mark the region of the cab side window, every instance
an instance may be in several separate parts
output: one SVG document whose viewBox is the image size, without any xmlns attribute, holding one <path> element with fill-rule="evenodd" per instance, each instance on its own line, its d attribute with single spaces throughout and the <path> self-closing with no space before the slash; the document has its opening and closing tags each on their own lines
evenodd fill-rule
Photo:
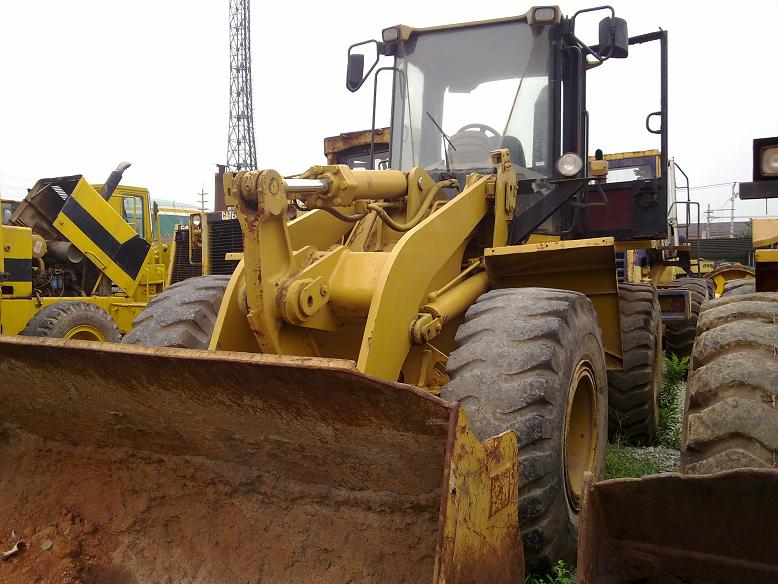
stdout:
<svg viewBox="0 0 778 584">
<path fill-rule="evenodd" d="M 145 222 L 143 197 L 139 196 L 123 196 L 122 214 L 125 220 L 142 238 L 146 239 L 145 228 L 144 230 Z"/>
</svg>

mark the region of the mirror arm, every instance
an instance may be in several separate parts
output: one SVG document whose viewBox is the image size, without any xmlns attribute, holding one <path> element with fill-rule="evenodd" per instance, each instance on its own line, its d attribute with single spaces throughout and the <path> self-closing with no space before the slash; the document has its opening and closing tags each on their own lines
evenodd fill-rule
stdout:
<svg viewBox="0 0 778 584">
<path fill-rule="evenodd" d="M 575 28 L 575 20 L 580 14 L 604 10 L 609 10 L 611 13 L 611 18 L 615 18 L 615 11 L 613 7 L 609 5 L 604 5 L 576 11 L 570 19 L 570 24 L 568 34 L 571 38 L 575 40 L 575 43 L 596 59 L 601 64 L 610 57 L 611 49 L 608 50 L 607 54 L 602 55 L 597 52 L 575 36 L 574 32 Z"/>
<path fill-rule="evenodd" d="M 376 43 L 376 58 L 375 60 L 367 72 L 363 76 L 358 85 L 352 89 L 349 87 L 349 91 L 355 92 L 359 90 L 378 64 L 381 55 L 385 54 L 385 43 L 371 39 L 371 40 L 359 42 L 352 45 L 348 48 L 347 56 L 350 56 L 353 49 L 365 45 L 372 43 Z"/>
</svg>

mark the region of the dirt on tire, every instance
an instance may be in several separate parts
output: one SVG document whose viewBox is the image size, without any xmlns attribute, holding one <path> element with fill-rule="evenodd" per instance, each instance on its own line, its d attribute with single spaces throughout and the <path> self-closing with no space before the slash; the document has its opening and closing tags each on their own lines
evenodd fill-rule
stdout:
<svg viewBox="0 0 778 584">
<path fill-rule="evenodd" d="M 619 302 L 624 370 L 608 370 L 608 384 L 609 434 L 611 439 L 620 436 L 632 442 L 650 444 L 654 439 L 658 417 L 657 402 L 662 380 L 662 359 L 661 317 L 656 290 L 652 285 L 621 283 L 619 287 Z"/>
<path fill-rule="evenodd" d="M 727 281 L 724 284 L 722 295 L 737 295 L 750 294 L 755 292 L 755 286 L 756 280 L 753 278 L 740 278 Z"/>
<path fill-rule="evenodd" d="M 76 327 L 86 325 L 99 331 L 107 342 L 120 342 L 121 334 L 117 324 L 111 316 L 102 308 L 92 303 L 81 301 L 61 301 L 44 307 L 34 315 L 20 334 L 26 336 L 57 338 L 64 338 L 68 332 Z"/>
<path fill-rule="evenodd" d="M 123 338 L 122 343 L 147 346 L 207 349 L 212 336 L 222 299 L 231 276 L 227 275 L 214 275 L 191 278 L 174 284 L 152 299 L 146 308 L 135 318 L 132 330 Z"/>
<path fill-rule="evenodd" d="M 778 339 L 778 293 L 755 293 L 744 295 L 728 295 L 707 303 L 700 316 L 698 328 L 699 335 L 695 344 L 687 387 L 681 469 L 686 474 L 705 474 L 724 470 L 748 467 L 775 468 L 778 464 Z"/>
<path fill-rule="evenodd" d="M 564 437 L 571 378 L 575 367 L 584 359 L 591 363 L 597 383 L 594 413 L 599 431 L 596 438 L 593 472 L 602 479 L 607 443 L 607 384 L 602 343 L 594 309 L 589 299 L 576 292 L 538 288 L 493 290 L 483 295 L 467 311 L 464 324 L 459 327 L 447 367 L 451 381 L 443 389 L 440 397 L 461 403 L 475 432 L 481 440 L 512 429 L 519 441 L 520 475 L 519 481 L 520 519 L 525 558 L 528 569 L 546 569 L 560 559 L 575 561 L 578 511 L 571 507 L 566 491 L 564 453 Z"/>
</svg>

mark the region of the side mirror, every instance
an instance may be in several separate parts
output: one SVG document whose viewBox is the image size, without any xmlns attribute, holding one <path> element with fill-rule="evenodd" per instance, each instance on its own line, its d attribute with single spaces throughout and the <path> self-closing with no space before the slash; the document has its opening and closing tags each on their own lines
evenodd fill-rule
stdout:
<svg viewBox="0 0 778 584">
<path fill-rule="evenodd" d="M 346 87 L 351 92 L 356 92 L 362 85 L 375 68 L 378 63 L 380 56 L 380 49 L 379 45 L 384 45 L 375 40 L 370 40 L 351 45 L 348 50 L 348 58 Z M 366 74 L 364 71 L 366 62 L 373 62 Z"/>
<path fill-rule="evenodd" d="M 155 221 L 156 221 L 157 218 L 159 214 L 159 208 L 158 203 L 154 200 L 152 207 L 152 215 Z"/>
<path fill-rule="evenodd" d="M 599 24 L 599 43 L 598 52 L 601 57 L 608 58 L 626 58 L 628 54 L 629 40 L 626 20 L 614 16 L 602 19 Z"/>
<path fill-rule="evenodd" d="M 348 54 L 347 77 L 346 85 L 349 91 L 354 92 L 361 86 L 364 73 L 364 54 Z"/>
</svg>

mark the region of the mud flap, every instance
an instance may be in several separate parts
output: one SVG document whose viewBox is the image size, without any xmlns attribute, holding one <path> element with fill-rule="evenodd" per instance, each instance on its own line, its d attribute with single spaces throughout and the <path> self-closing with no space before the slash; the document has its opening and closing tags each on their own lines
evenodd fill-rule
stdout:
<svg viewBox="0 0 778 584">
<path fill-rule="evenodd" d="M 778 537 L 778 470 L 742 469 L 708 475 L 690 476 L 675 474 L 656 475 L 639 479 L 620 479 L 594 483 L 590 474 L 586 477 L 579 537 L 577 583 L 612 584 L 630 582 L 650 583 L 729 584 L 743 583 L 766 584 L 778 581 L 778 555 L 775 550 Z"/>
<path fill-rule="evenodd" d="M 515 434 L 507 433 L 481 443 L 475 438 L 460 407 L 404 384 L 384 382 L 357 372 L 352 361 L 157 348 L 0 336 L 0 517 L 17 526 L 38 526 L 64 514 L 96 527 L 78 541 L 75 571 L 98 580 L 119 573 L 144 581 L 220 581 L 523 582 L 523 559 L 518 522 L 518 460 Z M 34 544 L 12 561 L 44 566 L 47 560 Z M 0 563 L 0 581 L 11 581 L 21 571 Z"/>
</svg>

